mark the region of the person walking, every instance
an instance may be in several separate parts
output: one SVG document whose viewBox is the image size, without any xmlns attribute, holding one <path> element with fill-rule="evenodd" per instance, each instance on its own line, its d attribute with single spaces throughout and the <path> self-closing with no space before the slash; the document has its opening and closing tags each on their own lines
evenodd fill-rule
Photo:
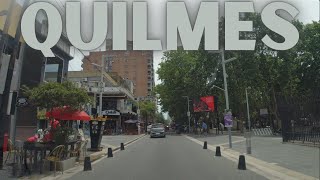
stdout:
<svg viewBox="0 0 320 180">
<path fill-rule="evenodd" d="M 202 122 L 202 133 L 206 135 L 207 133 L 207 128 L 208 128 L 206 123 L 203 121 Z"/>
<path fill-rule="evenodd" d="M 224 126 L 220 121 L 220 125 L 219 123 L 220 127 L 222 133 L 223 135 L 224 130 Z"/>
</svg>

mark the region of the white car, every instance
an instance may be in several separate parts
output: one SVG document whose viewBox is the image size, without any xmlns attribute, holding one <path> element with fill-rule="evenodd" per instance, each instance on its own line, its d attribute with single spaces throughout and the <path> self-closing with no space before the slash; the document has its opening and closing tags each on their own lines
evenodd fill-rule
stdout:
<svg viewBox="0 0 320 180">
<path fill-rule="evenodd" d="M 162 124 L 154 124 L 153 126 L 152 124 L 150 135 L 151 138 L 156 137 L 161 137 L 165 138 L 166 137 L 165 128 Z"/>
</svg>

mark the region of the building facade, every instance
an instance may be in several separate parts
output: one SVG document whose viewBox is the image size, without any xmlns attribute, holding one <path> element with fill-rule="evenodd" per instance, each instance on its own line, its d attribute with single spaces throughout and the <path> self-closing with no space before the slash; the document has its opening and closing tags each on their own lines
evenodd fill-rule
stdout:
<svg viewBox="0 0 320 180">
<path fill-rule="evenodd" d="M 91 52 L 87 58 L 91 60 L 89 61 L 85 58 L 82 65 L 83 71 L 88 72 L 92 72 L 96 71 L 95 67 L 91 64 L 93 63 L 101 65 L 102 63 L 102 57 L 103 59 L 105 68 L 107 72 L 112 72 L 116 73 L 124 79 L 132 81 L 133 85 L 133 93 L 135 97 L 143 98 L 152 96 L 152 92 L 155 86 L 153 60 L 153 51 L 132 51 L 132 42 L 128 40 L 128 51 L 112 51 L 112 44 L 110 39 L 106 41 L 106 52 Z"/>
<path fill-rule="evenodd" d="M 125 126 L 125 121 L 132 119 L 136 119 L 135 100 L 132 90 L 133 90 L 131 81 L 124 80 L 114 73 L 109 74 L 105 72 L 103 74 L 103 87 L 100 86 L 101 78 L 101 72 L 70 71 L 68 74 L 68 80 L 75 83 L 79 88 L 83 88 L 87 90 L 89 96 L 93 97 L 93 106 L 88 107 L 87 110 L 88 114 L 93 115 L 99 113 L 99 101 L 100 91 L 102 91 L 102 115 L 108 117 L 105 126 L 105 134 L 109 135 L 114 134 L 121 133 Z"/>
</svg>

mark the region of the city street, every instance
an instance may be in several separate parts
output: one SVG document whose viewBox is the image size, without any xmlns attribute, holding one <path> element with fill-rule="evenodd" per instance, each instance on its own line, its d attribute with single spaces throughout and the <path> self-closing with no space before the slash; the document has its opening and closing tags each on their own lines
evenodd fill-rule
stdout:
<svg viewBox="0 0 320 180">
<path fill-rule="evenodd" d="M 133 180 L 147 180 L 151 179 L 158 180 L 164 180 L 209 179 L 267 179 L 249 170 L 238 170 L 237 168 L 238 164 L 231 161 L 223 157 L 215 157 L 213 152 L 209 150 L 203 150 L 202 147 L 182 136 L 169 135 L 167 138 L 150 139 L 148 135 L 127 147 L 125 151 L 121 151 L 114 154 L 114 158 L 106 158 L 93 165 L 93 171 L 89 172 L 80 172 L 68 179 L 80 180 L 95 179 L 119 179 L 124 180 L 128 179 Z"/>
</svg>

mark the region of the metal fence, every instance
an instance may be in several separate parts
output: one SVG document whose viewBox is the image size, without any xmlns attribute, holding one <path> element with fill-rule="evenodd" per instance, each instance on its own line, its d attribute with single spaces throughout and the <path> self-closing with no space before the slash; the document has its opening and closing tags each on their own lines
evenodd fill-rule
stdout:
<svg viewBox="0 0 320 180">
<path fill-rule="evenodd" d="M 281 120 L 283 142 L 292 142 L 311 143 L 315 145 L 320 145 L 320 97 L 304 98 L 301 97 L 297 98 L 293 98 L 277 97 L 277 103 L 279 116 Z"/>
</svg>

